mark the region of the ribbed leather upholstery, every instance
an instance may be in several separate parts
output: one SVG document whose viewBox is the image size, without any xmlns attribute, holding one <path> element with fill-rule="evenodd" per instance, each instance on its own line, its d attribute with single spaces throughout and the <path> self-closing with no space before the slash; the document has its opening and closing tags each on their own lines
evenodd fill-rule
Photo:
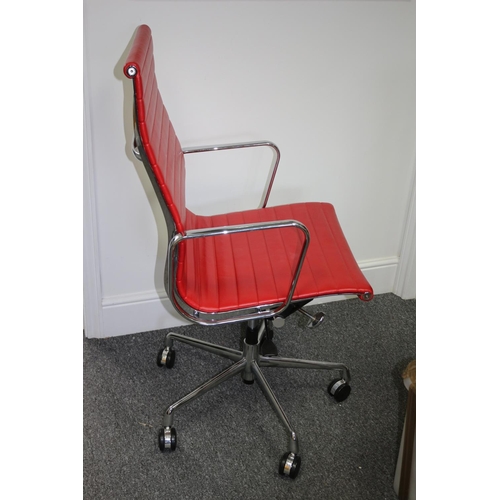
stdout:
<svg viewBox="0 0 500 500">
<path fill-rule="evenodd" d="M 286 298 L 304 240 L 303 232 L 295 228 L 288 228 L 237 234 L 230 236 L 192 240 L 187 243 L 185 272 L 179 278 L 177 285 L 182 295 L 190 298 L 191 305 L 208 312 L 228 311 L 238 308 L 282 302 Z M 295 300 L 335 294 L 361 294 L 374 292 L 356 263 L 340 226 L 332 205 L 325 203 L 299 203 L 207 217 L 194 216 L 191 223 L 198 228 L 292 219 L 300 221 L 309 229 L 310 243 L 294 295 Z"/>
<path fill-rule="evenodd" d="M 361 299 L 366 292 L 373 296 L 373 290 L 358 267 L 342 231 L 332 205 L 325 203 L 299 203 L 206 217 L 196 215 L 185 207 L 185 170 L 182 150 L 160 96 L 154 72 L 153 45 L 149 26 L 139 26 L 134 43 L 124 68 L 125 73 L 129 78 L 128 68 L 135 67 L 134 85 L 138 125 L 144 147 L 162 194 L 170 211 L 178 232 L 182 233 L 186 230 L 239 224 L 293 219 L 302 222 L 310 231 L 310 244 L 293 298 L 297 300 L 337 294 L 358 294 Z M 303 233 L 295 227 L 190 240 L 181 243 L 176 283 L 178 294 L 188 305 L 202 312 L 224 312 L 261 305 L 274 304 L 285 301 L 303 242 Z"/>
<path fill-rule="evenodd" d="M 159 186 L 176 226 L 178 232 L 182 232 L 186 217 L 185 198 L 185 170 L 184 157 L 181 147 L 162 100 L 157 84 L 153 51 L 153 44 L 150 28 L 143 24 L 138 29 L 133 45 L 124 68 L 125 75 L 130 78 L 129 68 L 135 68 L 137 72 L 134 78 L 134 86 L 137 118 L 137 122 L 143 145 Z"/>
</svg>

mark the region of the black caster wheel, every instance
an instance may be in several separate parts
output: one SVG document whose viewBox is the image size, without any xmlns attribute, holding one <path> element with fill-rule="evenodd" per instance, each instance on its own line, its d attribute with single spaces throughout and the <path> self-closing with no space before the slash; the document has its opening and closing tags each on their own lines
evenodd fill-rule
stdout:
<svg viewBox="0 0 500 500">
<path fill-rule="evenodd" d="M 279 467 L 279 474 L 290 477 L 291 479 L 295 479 L 299 473 L 301 462 L 301 458 L 297 454 L 291 453 L 286 453 L 282 456 Z"/>
<path fill-rule="evenodd" d="M 167 427 L 159 430 L 158 437 L 158 443 L 159 447 L 162 452 L 169 450 L 170 451 L 175 451 L 176 447 L 176 431 L 174 427 Z"/>
<path fill-rule="evenodd" d="M 346 383 L 344 379 L 335 379 L 328 385 L 328 392 L 337 402 L 341 402 L 345 400 L 349 395 L 351 391 L 351 387 Z"/>
<path fill-rule="evenodd" d="M 161 350 L 160 350 L 157 356 L 157 365 L 160 367 L 173 368 L 175 361 L 175 349 L 167 347 Z"/>
</svg>

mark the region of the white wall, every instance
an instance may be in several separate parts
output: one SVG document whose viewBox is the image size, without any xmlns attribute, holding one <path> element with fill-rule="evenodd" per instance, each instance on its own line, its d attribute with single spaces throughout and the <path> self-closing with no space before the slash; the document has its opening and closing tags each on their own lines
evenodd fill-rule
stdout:
<svg viewBox="0 0 500 500">
<path fill-rule="evenodd" d="M 405 233 L 411 207 L 415 162 L 415 1 L 252 1 L 84 0 L 84 129 L 85 247 L 84 251 L 85 323 L 87 336 L 110 336 L 173 326 L 182 323 L 164 297 L 162 279 L 166 234 L 157 203 L 140 164 L 131 156 L 132 83 L 122 75 L 122 66 L 136 27 L 144 22 L 151 27 L 154 39 L 158 80 L 166 106 L 183 146 L 260 139 L 271 139 L 280 147 L 282 158 L 270 204 L 310 200 L 328 201 L 334 204 L 354 254 L 377 293 L 394 292 L 403 241 L 414 241 Z M 189 207 L 205 213 L 257 205 L 271 156 L 263 150 L 187 156 Z"/>
</svg>

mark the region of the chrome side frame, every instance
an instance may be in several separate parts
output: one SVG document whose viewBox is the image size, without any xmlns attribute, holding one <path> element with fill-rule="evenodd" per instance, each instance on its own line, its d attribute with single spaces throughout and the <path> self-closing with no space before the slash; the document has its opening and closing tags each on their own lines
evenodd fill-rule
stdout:
<svg viewBox="0 0 500 500">
<path fill-rule="evenodd" d="M 286 309 L 291 302 L 299 277 L 310 241 L 309 231 L 305 225 L 295 220 L 282 220 L 263 223 L 243 224 L 185 231 L 185 234 L 177 233 L 170 239 L 167 258 L 167 266 L 168 272 L 165 273 L 167 293 L 174 306 L 184 317 L 193 322 L 205 325 L 228 323 L 262 319 L 278 315 Z M 304 233 L 304 240 L 301 251 L 285 301 L 280 303 L 258 306 L 253 310 L 247 309 L 226 313 L 204 313 L 190 307 L 186 309 L 184 301 L 180 301 L 175 286 L 177 274 L 177 246 L 182 242 L 198 238 L 215 237 L 221 237 L 240 233 L 278 229 L 284 228 L 296 228 Z"/>
<path fill-rule="evenodd" d="M 247 224 L 192 230 L 188 230 L 183 233 L 179 232 L 176 226 L 160 191 L 148 158 L 144 150 L 140 133 L 137 126 L 137 113 L 134 105 L 134 136 L 132 151 L 135 157 L 142 162 L 154 188 L 167 224 L 169 240 L 164 276 L 165 290 L 173 306 L 183 317 L 195 323 L 206 325 L 222 324 L 264 319 L 275 316 L 285 310 L 291 302 L 309 244 L 310 238 L 308 228 L 299 221 L 293 220 L 274 221 L 263 223 Z M 304 232 L 304 241 L 301 251 L 285 302 L 279 303 L 267 304 L 231 312 L 209 313 L 198 310 L 186 303 L 179 295 L 176 288 L 177 266 L 177 254 L 178 246 L 182 241 L 207 237 L 217 237 L 244 232 L 278 229 L 287 227 L 294 227 Z M 274 161 L 270 178 L 266 187 L 260 208 L 265 208 L 268 201 L 279 163 L 281 155 L 278 147 L 272 141 L 255 141 L 183 148 L 183 154 L 189 154 L 256 147 L 270 147 L 274 152 Z"/>
</svg>

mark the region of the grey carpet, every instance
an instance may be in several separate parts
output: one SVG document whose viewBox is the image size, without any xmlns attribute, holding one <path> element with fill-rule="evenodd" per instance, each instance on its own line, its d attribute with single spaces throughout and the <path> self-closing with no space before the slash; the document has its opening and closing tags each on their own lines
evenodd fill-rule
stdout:
<svg viewBox="0 0 500 500">
<path fill-rule="evenodd" d="M 174 422 L 178 439 L 177 451 L 161 453 L 156 445 L 165 407 L 228 365 L 228 361 L 179 343 L 175 344 L 177 361 L 171 370 L 157 368 L 155 359 L 167 331 L 157 331 L 105 339 L 84 339 L 84 358 L 83 483 L 85 499 L 313 499 L 362 500 L 398 499 L 392 488 L 404 417 L 407 394 L 400 373 L 416 355 L 416 300 L 405 301 L 392 294 L 383 294 L 366 303 L 353 299 L 311 307 L 310 311 L 323 310 L 327 315 L 323 325 L 313 330 L 305 329 L 305 318 L 297 313 L 288 318 L 284 327 L 274 330 L 280 356 L 338 361 L 348 365 L 352 376 L 350 397 L 341 404 L 335 403 L 325 390 L 331 379 L 329 371 L 264 368 L 267 378 L 299 437 L 302 466 L 298 477 L 293 481 L 278 474 L 280 456 L 287 451 L 287 435 L 256 383 L 248 386 L 235 377 L 176 412 Z M 239 325 L 208 327 L 194 325 L 175 329 L 180 333 L 239 349 L 241 330 Z"/>
</svg>

